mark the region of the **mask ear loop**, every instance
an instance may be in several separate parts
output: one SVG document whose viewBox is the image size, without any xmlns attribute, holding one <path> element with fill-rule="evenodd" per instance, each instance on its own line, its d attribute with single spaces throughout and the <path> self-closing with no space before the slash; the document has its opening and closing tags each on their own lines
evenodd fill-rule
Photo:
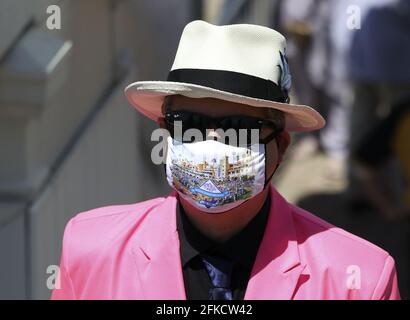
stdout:
<svg viewBox="0 0 410 320">
<path fill-rule="evenodd" d="M 265 145 L 266 145 L 273 140 L 277 138 L 277 137 L 283 130 L 282 128 L 278 128 L 276 129 L 266 137 L 262 139 L 260 139 L 260 142 Z M 277 144 L 277 139 L 276 142 Z M 279 148 L 279 145 L 278 146 Z"/>
<path fill-rule="evenodd" d="M 279 163 L 278 163 L 274 171 L 269 178 L 269 180 L 268 178 L 265 182 L 264 189 L 263 189 L 264 191 L 269 184 L 270 184 L 271 180 L 275 174 L 277 170 L 280 165 Z M 265 177 L 266 175 L 266 165 L 265 167 Z"/>
<path fill-rule="evenodd" d="M 271 183 L 271 180 L 275 174 L 280 165 L 280 163 L 278 163 L 274 171 L 270 176 L 269 178 L 265 180 L 265 182 L 263 190 L 265 190 L 267 186 Z M 265 160 L 266 161 L 266 155 L 267 147 L 266 149 L 267 144 L 264 144 L 265 152 Z M 266 171 L 267 167 L 266 163 L 265 161 L 265 176 L 266 178 Z M 279 144 L 277 140 L 275 140 L 276 143 L 279 149 Z M 271 133 L 270 137 L 272 135 Z M 271 138 L 270 142 L 272 140 Z"/>
</svg>

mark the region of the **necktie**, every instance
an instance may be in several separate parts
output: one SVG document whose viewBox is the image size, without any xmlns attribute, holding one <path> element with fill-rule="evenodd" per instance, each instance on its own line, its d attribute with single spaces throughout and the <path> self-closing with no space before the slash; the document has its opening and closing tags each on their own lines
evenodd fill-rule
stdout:
<svg viewBox="0 0 410 320">
<path fill-rule="evenodd" d="M 233 265 L 230 261 L 222 257 L 202 255 L 202 260 L 207 271 L 209 275 L 213 286 L 210 290 L 209 295 L 209 300 L 232 300 L 231 280 Z"/>
</svg>

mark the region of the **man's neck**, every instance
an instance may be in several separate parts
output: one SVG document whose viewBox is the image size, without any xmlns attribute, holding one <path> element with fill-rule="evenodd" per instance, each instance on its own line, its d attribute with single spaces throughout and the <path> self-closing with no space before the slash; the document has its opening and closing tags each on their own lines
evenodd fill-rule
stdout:
<svg viewBox="0 0 410 320">
<path fill-rule="evenodd" d="M 181 197 L 180 200 L 186 214 L 193 225 L 202 233 L 213 241 L 221 243 L 226 241 L 245 228 L 261 209 L 266 200 L 269 193 L 269 188 L 266 188 L 264 191 L 235 208 L 226 212 L 219 214 L 208 214 L 199 210 Z"/>
</svg>

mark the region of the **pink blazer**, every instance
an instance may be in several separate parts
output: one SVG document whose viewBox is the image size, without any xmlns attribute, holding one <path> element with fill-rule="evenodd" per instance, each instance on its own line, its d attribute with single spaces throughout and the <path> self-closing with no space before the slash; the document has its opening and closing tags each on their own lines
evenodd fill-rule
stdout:
<svg viewBox="0 0 410 320">
<path fill-rule="evenodd" d="M 69 221 L 65 229 L 60 267 L 59 287 L 52 292 L 52 299 L 186 299 L 179 250 L 179 240 L 176 228 L 176 212 L 177 194 L 174 192 L 167 197 L 155 199 L 135 204 L 104 207 L 81 213 Z M 265 233 L 259 249 L 245 294 L 245 299 L 400 299 L 397 283 L 394 261 L 388 253 L 374 245 L 341 229 L 334 227 L 302 209 L 288 203 L 275 189 L 271 187 L 272 198 L 269 218 Z"/>
</svg>

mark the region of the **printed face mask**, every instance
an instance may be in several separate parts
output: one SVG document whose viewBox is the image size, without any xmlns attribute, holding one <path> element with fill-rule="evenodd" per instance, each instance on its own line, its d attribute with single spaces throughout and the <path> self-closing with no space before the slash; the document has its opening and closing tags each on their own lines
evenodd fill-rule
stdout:
<svg viewBox="0 0 410 320">
<path fill-rule="evenodd" d="M 212 140 L 190 143 L 183 143 L 168 137 L 168 148 L 166 164 L 166 171 L 168 183 L 183 197 L 200 210 L 209 213 L 220 213 L 230 210 L 263 191 L 265 184 L 265 144 L 255 144 L 249 147 L 236 147 Z"/>
</svg>

